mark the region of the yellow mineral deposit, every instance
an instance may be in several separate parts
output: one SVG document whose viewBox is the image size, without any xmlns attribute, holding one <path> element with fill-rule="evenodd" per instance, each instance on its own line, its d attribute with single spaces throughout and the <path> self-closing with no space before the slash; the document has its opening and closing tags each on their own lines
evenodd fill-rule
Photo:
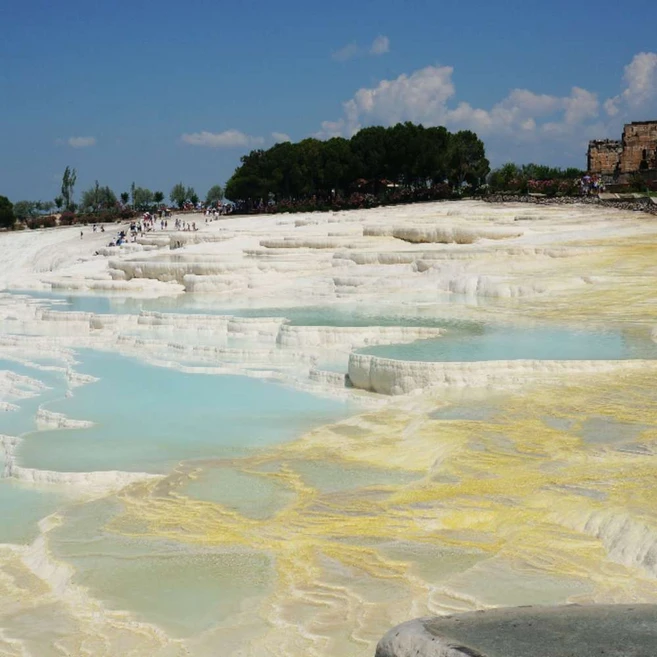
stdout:
<svg viewBox="0 0 657 657">
<path fill-rule="evenodd" d="M 173 491 L 161 496 L 161 484 L 147 482 L 123 490 L 124 512 L 110 524 L 110 531 L 236 550 L 263 551 L 271 558 L 275 570 L 273 590 L 257 604 L 257 613 L 269 629 L 262 640 L 269 646 L 281 640 L 280 655 L 293 640 L 279 628 L 294 627 L 294 648 L 322 653 L 373 640 L 384 627 L 413 615 L 527 603 L 528 596 L 537 603 L 624 601 L 654 602 L 657 489 L 654 464 L 657 447 L 655 374 L 632 373 L 626 376 L 582 376 L 561 386 L 539 387 L 496 400 L 494 410 L 486 421 L 432 419 L 426 399 L 412 408 L 407 404 L 321 428 L 293 443 L 245 459 L 216 464 L 275 481 L 295 495 L 292 503 L 270 517 L 256 522 L 220 505 L 190 499 Z M 413 482 L 327 490 L 302 474 L 307 461 L 346 471 L 353 467 L 398 470 L 414 475 Z M 345 426 L 361 430 L 353 435 L 340 430 Z M 177 486 L 185 486 L 185 477 L 177 477 Z M 441 399 L 433 399 L 434 409 L 441 408 Z"/>
<path fill-rule="evenodd" d="M 504 605 L 581 602 L 657 602 L 657 549 L 657 371 L 652 360 L 614 362 L 608 369 L 584 366 L 552 371 L 546 380 L 515 375 L 512 379 L 447 378 L 440 386 L 384 400 L 358 391 L 321 389 L 324 394 L 350 395 L 368 405 L 345 420 L 318 428 L 289 443 L 253 450 L 247 456 L 183 462 L 172 473 L 117 486 L 112 513 L 100 514 L 99 536 L 108 537 L 247 559 L 266 556 L 262 585 L 224 621 L 195 634 L 172 637 L 155 624 L 109 608 L 47 546 L 59 520 L 52 516 L 29 548 L 2 546 L 0 576 L 0 652 L 11 657 L 39 645 L 38 655 L 155 655 L 162 657 L 221 654 L 294 656 L 371 655 L 375 643 L 390 626 L 413 617 Z M 657 323 L 657 228 L 652 217 L 592 208 L 527 208 L 468 203 L 419 206 L 402 210 L 390 209 L 315 217 L 305 223 L 296 218 L 253 219 L 249 227 L 227 220 L 220 237 L 193 246 L 196 261 L 215 263 L 205 272 L 164 271 L 145 251 L 138 273 L 127 256 L 91 265 L 76 265 L 72 251 L 68 270 L 50 272 L 49 282 L 60 285 L 66 276 L 80 286 L 160 291 L 164 279 L 229 297 L 226 275 L 217 272 L 218 263 L 231 261 L 231 285 L 253 306 L 265 294 L 281 299 L 280 305 L 337 304 L 348 298 L 362 304 L 378 299 L 416 306 L 435 300 L 436 290 L 465 295 L 466 301 L 447 310 L 454 318 L 528 326 L 565 324 L 579 328 L 613 328 L 648 340 Z M 322 357 L 321 340 L 345 354 L 371 340 L 374 333 L 282 331 L 280 322 L 238 323 L 240 335 L 256 335 L 260 346 L 243 348 L 241 359 L 214 350 L 210 366 L 254 375 L 243 362 L 258 362 L 267 340 L 283 342 L 280 360 L 264 372 L 298 386 L 307 381 L 298 373 Z M 153 331 L 153 317 L 144 313 L 141 320 L 84 318 L 71 322 L 71 338 L 58 338 L 59 349 L 80 345 L 125 351 L 178 367 L 178 352 Z M 53 322 L 24 303 L 0 306 L 0 313 L 31 328 L 32 341 L 5 337 L 8 350 L 48 349 Z M 255 512 L 226 487 L 209 498 L 192 493 L 211 471 L 219 481 L 247 481 L 267 495 L 267 506 Z M 470 238 L 456 245 L 430 227 L 446 218 Z M 201 336 L 201 320 L 180 314 L 173 334 L 182 344 L 185 320 Z M 342 225 L 358 237 L 352 245 L 330 235 Z M 324 382 L 340 383 L 340 376 L 324 376 Z M 281 269 L 261 266 L 276 261 Z M 157 325 L 173 322 L 162 315 Z"/>
</svg>

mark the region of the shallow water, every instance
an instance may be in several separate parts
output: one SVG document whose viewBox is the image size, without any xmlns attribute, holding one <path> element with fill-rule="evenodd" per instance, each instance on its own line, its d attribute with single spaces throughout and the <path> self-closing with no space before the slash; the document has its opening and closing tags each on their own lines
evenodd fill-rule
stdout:
<svg viewBox="0 0 657 657">
<path fill-rule="evenodd" d="M 233 458 L 288 441 L 319 425 L 332 422 L 350 412 L 345 402 L 319 397 L 274 382 L 246 377 L 192 374 L 146 364 L 135 359 L 104 352 L 79 349 L 74 371 L 99 378 L 70 391 L 64 372 L 42 370 L 8 360 L 0 361 L 0 367 L 44 383 L 29 399 L 10 399 L 19 409 L 0 414 L 0 433 L 21 437 L 15 449 L 18 466 L 68 473 L 115 470 L 169 474 L 182 462 L 192 474 L 183 478 L 189 485 L 178 487 L 177 494 L 231 509 L 247 518 L 267 518 L 291 501 L 291 494 L 274 482 L 211 464 L 203 459 Z M 113 497 L 85 504 L 75 503 L 75 484 L 27 484 L 13 478 L 0 478 L 0 543 L 27 545 L 40 536 L 39 521 L 57 512 L 61 525 L 49 533 L 48 548 L 54 558 L 73 568 L 73 584 L 81 586 L 110 610 L 127 610 L 137 621 L 159 625 L 172 637 L 195 636 L 260 599 L 273 585 L 272 563 L 267 553 L 245 549 L 192 549 L 178 543 L 117 533 L 107 528 L 122 507 Z M 94 422 L 90 428 L 36 430 L 35 415 L 40 408 L 65 415 L 68 419 Z M 10 457 L 0 448 L 0 467 L 8 466 Z"/>
<path fill-rule="evenodd" d="M 135 299 L 119 295 L 87 294 L 41 291 L 22 291 L 16 290 L 11 293 L 26 295 L 33 299 L 42 301 L 46 306 L 55 310 L 87 312 L 98 314 L 138 314 L 145 311 L 183 314 L 231 315 L 241 317 L 284 317 L 293 325 L 316 326 L 347 326 L 356 327 L 379 326 L 397 326 L 454 327 L 475 333 L 482 329 L 478 322 L 452 319 L 442 309 L 455 305 L 462 305 L 468 301 L 467 297 L 444 293 L 433 303 L 420 306 L 412 305 L 386 304 L 368 305 L 347 303 L 328 306 L 284 307 L 275 306 L 254 308 L 227 305 L 223 302 L 215 303 L 206 295 L 185 294 L 173 297 L 160 297 L 152 299 Z"/>
<path fill-rule="evenodd" d="M 268 556 L 254 551 L 244 551 L 183 548 L 174 542 L 124 536 L 108 530 L 107 525 L 120 510 L 120 506 L 108 499 L 70 508 L 65 514 L 64 523 L 51 533 L 50 543 L 53 554 L 75 567 L 74 583 L 83 586 L 113 609 L 131 611 L 138 620 L 159 624 L 176 637 L 204 631 L 231 614 L 239 612 L 249 599 L 262 596 L 272 585 L 272 567 Z"/>
<path fill-rule="evenodd" d="M 259 476 L 255 473 L 245 473 L 230 467 L 216 467 L 206 466 L 201 469 L 187 485 L 178 490 L 181 494 L 197 499 L 217 503 L 246 517 L 258 520 L 271 517 L 293 499 L 293 495 L 284 487 L 278 484 L 270 478 Z"/>
<path fill-rule="evenodd" d="M 16 452 L 21 466 L 80 473 L 108 469 L 162 474 L 165 478 L 137 483 L 101 500 L 71 499 L 65 486 L 28 486 L 12 479 L 0 480 L 0 510 L 9 509 L 0 528 L 0 541 L 27 545 L 39 535 L 38 520 L 57 511 L 57 526 L 47 534 L 46 551 L 55 561 L 72 568 L 72 582 L 98 603 L 91 621 L 82 614 L 68 625 L 49 619 L 46 629 L 75 635 L 82 628 L 113 649 L 117 624 L 104 623 L 106 610 L 118 611 L 127 624 L 150 623 L 186 646 L 159 653 L 149 648 L 133 654 L 215 655 L 217 644 L 229 654 L 266 654 L 256 637 L 267 636 L 280 654 L 371 654 L 373 644 L 392 624 L 414 616 L 502 604 L 555 603 L 630 592 L 638 600 L 652 599 L 654 584 L 637 578 L 635 569 L 606 558 L 602 540 L 622 544 L 623 556 L 635 547 L 632 530 L 615 537 L 614 526 L 582 530 L 605 501 L 623 510 L 631 497 L 643 508 L 654 508 L 651 425 L 654 381 L 608 382 L 572 389 L 561 399 L 548 390 L 523 398 L 458 396 L 451 406 L 441 397 L 430 408 L 381 410 L 322 428 L 355 412 L 344 402 L 319 398 L 267 380 L 180 372 L 110 353 L 78 349 L 75 370 L 100 380 L 74 389 L 68 398 L 65 375 L 0 360 L 0 369 L 10 369 L 46 383 L 34 398 L 15 401 L 20 410 L 0 415 L 0 432 L 24 437 Z M 455 320 L 438 305 L 415 309 L 398 306 L 229 309 L 192 296 L 142 301 L 120 297 L 30 293 L 55 309 L 101 313 L 176 312 L 286 317 L 294 324 L 344 326 L 444 326 L 449 330 L 441 339 L 364 349 L 365 353 L 412 360 L 600 359 L 655 358 L 655 344 L 635 333 L 538 327 L 502 328 L 494 324 Z M 95 423 L 92 428 L 34 431 L 38 407 Z M 149 632 L 134 624 L 127 645 L 137 645 Z M 37 586 L 21 598 L 31 606 L 40 594 Z M 318 364 L 340 371 L 337 362 Z M 49 598 L 43 607 L 61 608 Z"/>
<path fill-rule="evenodd" d="M 21 399 L 11 398 L 6 400 L 18 407 L 18 409 L 0 415 L 0 432 L 12 436 L 19 436 L 36 428 L 35 415 L 40 406 L 62 398 L 65 393 L 66 381 L 64 372 L 40 369 L 5 359 L 0 359 L 0 371 L 4 370 L 28 377 L 42 383 L 45 387 L 35 391 L 35 395 L 30 397 Z M 0 460 L 3 456 L 0 452 Z"/>
<path fill-rule="evenodd" d="M 277 384 L 246 377 L 191 374 L 145 364 L 133 359 L 107 353 L 87 351 L 80 353 L 79 371 L 100 378 L 97 382 L 76 389 L 73 397 L 49 403 L 48 410 L 64 414 L 73 419 L 93 421 L 95 426 L 85 429 L 64 429 L 26 434 L 18 452 L 21 465 L 40 469 L 73 472 L 113 470 L 160 473 L 168 472 L 181 460 L 240 455 L 251 449 L 288 440 L 319 424 L 330 422 L 346 412 L 345 405 L 338 401 L 318 397 Z"/>
<path fill-rule="evenodd" d="M 619 331 L 579 331 L 566 328 L 516 328 L 490 325 L 473 335 L 464 335 L 457 331 L 448 333 L 437 339 L 417 341 L 409 344 L 372 346 L 358 351 L 362 353 L 400 360 L 462 362 L 527 359 L 538 360 L 602 360 L 649 359 L 657 358 L 657 345 L 647 335 L 643 338 L 626 335 Z"/>
<path fill-rule="evenodd" d="M 41 519 L 57 510 L 67 498 L 59 492 L 39 490 L 12 480 L 0 478 L 0 510 L 2 514 L 2 520 L 0 524 L 0 543 L 25 544 L 32 542 L 39 534 L 38 523 Z"/>
</svg>

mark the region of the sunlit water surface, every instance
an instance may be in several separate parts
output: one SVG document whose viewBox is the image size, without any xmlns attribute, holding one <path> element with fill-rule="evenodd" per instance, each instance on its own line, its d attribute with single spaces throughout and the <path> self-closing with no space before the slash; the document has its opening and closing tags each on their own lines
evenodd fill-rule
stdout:
<svg viewBox="0 0 657 657">
<path fill-rule="evenodd" d="M 282 622 L 340 635 L 339 627 L 367 627 L 369 642 L 390 625 L 393 606 L 375 614 L 378 605 L 397 604 L 399 615 L 427 612 L 412 600 L 432 599 L 431 611 L 468 607 L 469 596 L 487 604 L 553 603 L 588 594 L 596 587 L 564 555 L 571 535 L 553 520 L 561 511 L 546 491 L 561 490 L 576 501 L 563 518 L 577 517 L 579 505 L 596 504 L 607 496 L 593 480 L 580 488 L 581 479 L 596 477 L 585 469 L 589 449 L 594 449 L 599 469 L 609 468 L 619 479 L 626 468 L 642 478 L 643 459 L 652 454 L 650 422 L 643 400 L 645 381 L 624 389 L 574 391 L 572 407 L 591 411 L 583 420 L 571 409 L 559 413 L 543 397 L 501 415 L 496 401 L 439 405 L 413 423 L 395 412 L 364 415 L 358 423 L 338 422 L 357 410 L 344 402 L 318 397 L 268 380 L 181 372 L 111 353 L 77 349 L 75 370 L 99 379 L 68 394 L 65 374 L 0 359 L 0 367 L 45 384 L 33 398 L 9 400 L 19 409 L 0 415 L 0 434 L 22 438 L 12 454 L 0 449 L 0 468 L 13 458 L 23 467 L 71 474 L 110 470 L 162 475 L 104 499 L 84 502 L 67 485 L 33 485 L 11 478 L 0 478 L 0 543 L 27 545 L 39 536 L 39 520 L 58 511 L 59 524 L 47 534 L 51 557 L 73 568 L 73 581 L 109 609 L 127 612 L 136 620 L 163 628 L 169 637 L 188 639 L 248 615 L 265 614 L 259 631 Z M 448 329 L 444 337 L 409 344 L 370 347 L 360 352 L 402 360 L 453 361 L 533 359 L 579 360 L 656 358 L 655 343 L 636 332 L 579 330 L 562 327 L 503 327 L 489 323 L 458 320 L 439 309 L 336 307 L 242 309 L 214 307 L 192 297 L 151 300 L 30 292 L 29 296 L 54 309 L 116 314 L 150 311 L 287 317 L 293 324 L 345 326 L 439 326 Z M 35 416 L 40 407 L 94 425 L 83 429 L 37 430 Z M 620 413 L 611 401 L 629 390 L 638 397 L 635 414 Z M 577 537 L 582 563 L 600 547 L 592 539 Z M 537 495 L 531 513 L 513 495 Z M 527 456 L 531 477 L 513 469 Z M 509 529 L 524 523 L 528 529 L 523 539 Z M 360 654 L 354 645 L 345 637 L 345 654 Z M 540 536 L 553 536 L 554 542 L 543 549 Z M 572 454 L 578 466 L 571 472 L 565 465 Z M 497 554 L 498 542 L 515 546 Z M 257 610 L 272 595 L 266 614 Z M 483 580 L 491 584 L 483 593 L 477 583 Z M 282 587 L 295 593 L 278 599 Z M 308 443 L 293 440 L 310 432 Z"/>
</svg>

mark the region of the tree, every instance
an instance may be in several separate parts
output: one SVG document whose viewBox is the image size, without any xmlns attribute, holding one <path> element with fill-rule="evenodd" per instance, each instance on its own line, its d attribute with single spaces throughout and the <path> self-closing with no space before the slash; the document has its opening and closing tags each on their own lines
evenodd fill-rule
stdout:
<svg viewBox="0 0 657 657">
<path fill-rule="evenodd" d="M 102 187 L 95 180 L 95 186 L 83 192 L 80 205 L 83 210 L 94 212 L 98 212 L 102 210 L 107 210 L 116 206 L 117 200 L 115 194 L 108 186 Z"/>
<path fill-rule="evenodd" d="M 526 180 L 520 167 L 513 163 L 508 162 L 501 167 L 491 172 L 489 179 L 489 185 L 493 191 L 523 191 L 522 188 L 526 191 Z"/>
<path fill-rule="evenodd" d="M 58 211 L 62 211 L 61 210 L 63 206 L 64 200 L 62 196 L 56 196 L 54 200 L 54 203 Z"/>
<path fill-rule="evenodd" d="M 15 222 L 15 216 L 13 210 L 13 205 L 6 196 L 0 196 L 0 227 L 5 228 L 12 228 Z"/>
<path fill-rule="evenodd" d="M 51 212 L 55 209 L 55 205 L 56 204 L 51 201 L 44 201 L 46 202 L 41 202 L 41 208 L 43 212 L 48 213 L 53 213 Z"/>
<path fill-rule="evenodd" d="M 96 211 L 98 202 L 99 192 L 99 185 L 97 180 L 95 186 L 83 192 L 81 197 L 80 206 L 83 211 Z"/>
<path fill-rule="evenodd" d="M 104 209 L 108 209 L 115 208 L 118 202 L 115 193 L 108 187 L 110 186 L 106 186 L 100 189 L 100 193 L 101 207 Z"/>
<path fill-rule="evenodd" d="M 153 193 L 147 188 L 136 187 L 133 191 L 133 208 L 141 210 L 148 210 L 153 202 Z"/>
<path fill-rule="evenodd" d="M 134 180 L 131 184 L 130 191 L 130 195 L 133 207 L 135 206 L 135 196 L 136 186 Z"/>
<path fill-rule="evenodd" d="M 153 202 L 157 205 L 161 205 L 164 200 L 164 193 L 160 191 L 155 191 L 153 194 Z"/>
<path fill-rule="evenodd" d="M 182 183 L 177 183 L 172 189 L 169 195 L 169 197 L 172 203 L 178 206 L 178 208 L 182 208 L 188 199 L 187 195 L 187 191 L 188 191 Z"/>
<path fill-rule="evenodd" d="M 449 165 L 448 178 L 454 189 L 459 190 L 466 182 L 476 189 L 483 183 L 490 170 L 489 163 L 485 156 L 485 150 L 483 142 L 473 132 L 466 130 L 454 134 L 450 140 L 450 147 L 448 161 Z"/>
<path fill-rule="evenodd" d="M 321 162 L 318 186 L 323 196 L 330 197 L 345 191 L 355 178 L 356 168 L 356 161 L 352 153 L 348 140 L 338 137 L 334 137 L 323 144 L 321 151 Z"/>
<path fill-rule="evenodd" d="M 572 167 L 564 169 L 531 163 L 520 166 L 513 163 L 507 163 L 491 172 L 488 181 L 492 192 L 508 191 L 515 193 L 526 194 L 532 186 L 537 189 L 536 183 L 545 183 L 539 186 L 541 193 L 547 193 L 551 189 L 553 194 L 560 190 L 566 193 L 575 193 L 577 186 L 577 181 L 585 175 L 583 171 Z"/>
<path fill-rule="evenodd" d="M 186 191 L 186 196 L 189 201 L 194 205 L 195 205 L 199 202 L 199 198 L 195 191 L 193 187 L 188 187 Z"/>
<path fill-rule="evenodd" d="M 228 198 L 244 201 L 247 207 L 258 207 L 263 200 L 275 198 L 277 203 L 284 201 L 291 205 L 309 201 L 312 206 L 332 204 L 337 198 L 355 194 L 362 198 L 357 202 L 371 203 L 371 195 L 394 202 L 433 197 L 448 178 L 453 186 L 460 189 L 465 183 L 477 188 L 490 170 L 483 143 L 474 133 L 468 131 L 452 134 L 444 127 L 429 127 L 406 122 L 387 128 L 378 125 L 362 129 L 349 139 L 338 137 L 324 141 L 308 138 L 296 143 L 280 143 L 266 150 L 254 150 L 241 158 L 241 163 L 226 184 L 225 194 Z"/>
<path fill-rule="evenodd" d="M 130 194 L 128 192 L 124 192 L 120 194 L 120 197 L 122 205 L 126 206 L 128 203 L 130 198 Z"/>
<path fill-rule="evenodd" d="M 353 152 L 358 162 L 358 177 L 370 180 L 384 175 L 385 166 L 388 158 L 387 148 L 388 144 L 386 128 L 379 126 L 364 128 L 354 135 L 350 141 Z"/>
<path fill-rule="evenodd" d="M 425 129 L 425 147 L 420 157 L 421 167 L 422 174 L 434 184 L 443 183 L 447 177 L 450 142 L 452 135 L 446 128 L 440 126 Z"/>
<path fill-rule="evenodd" d="M 16 218 L 22 221 L 26 220 L 35 216 L 38 214 L 37 209 L 36 202 L 24 200 L 16 202 L 13 206 L 13 213 Z"/>
<path fill-rule="evenodd" d="M 206 204 L 211 205 L 215 204 L 221 201 L 224 197 L 223 188 L 219 185 L 213 185 L 208 191 L 206 197 Z"/>
<path fill-rule="evenodd" d="M 73 200 L 73 192 L 77 179 L 77 174 L 76 169 L 72 169 L 68 166 L 67 166 L 63 175 L 61 187 L 61 193 L 64 203 L 64 208 L 72 212 L 75 208 Z"/>
</svg>

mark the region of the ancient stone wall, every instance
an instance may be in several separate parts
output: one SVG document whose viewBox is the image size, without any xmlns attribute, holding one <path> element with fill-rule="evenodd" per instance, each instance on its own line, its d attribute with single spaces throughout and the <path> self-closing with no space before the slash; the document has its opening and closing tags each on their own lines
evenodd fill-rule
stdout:
<svg viewBox="0 0 657 657">
<path fill-rule="evenodd" d="M 597 140 L 589 142 L 588 154 L 587 158 L 588 162 L 587 170 L 592 174 L 603 175 L 614 175 L 618 169 L 623 148 L 621 141 L 613 140 Z"/>
<path fill-rule="evenodd" d="M 636 122 L 626 125 L 624 129 L 622 143 L 622 152 L 620 160 L 620 169 L 621 173 L 627 174 L 639 171 L 657 168 L 657 121 L 649 122 Z"/>
</svg>

